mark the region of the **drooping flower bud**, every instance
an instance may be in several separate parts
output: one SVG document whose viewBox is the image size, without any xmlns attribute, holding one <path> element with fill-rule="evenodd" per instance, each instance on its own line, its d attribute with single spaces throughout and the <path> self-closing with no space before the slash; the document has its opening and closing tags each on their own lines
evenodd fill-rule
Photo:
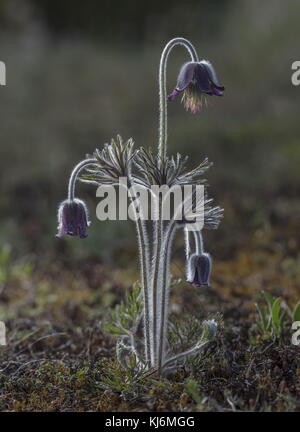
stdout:
<svg viewBox="0 0 300 432">
<path fill-rule="evenodd" d="M 210 277 L 212 265 L 212 261 L 210 255 L 206 253 L 198 254 L 194 254 L 189 258 L 187 272 L 187 282 L 188 282 L 196 286 L 200 286 L 204 285 L 209 286 L 210 284 Z"/>
<path fill-rule="evenodd" d="M 63 235 L 78 236 L 81 238 L 87 237 L 86 230 L 90 223 L 88 219 L 88 213 L 87 208 L 84 202 L 76 198 L 73 201 L 67 200 L 64 201 L 60 204 L 58 212 L 58 232 L 56 236 L 58 238 L 62 237 Z"/>
<path fill-rule="evenodd" d="M 203 60 L 199 62 L 189 62 L 183 65 L 178 76 L 176 88 L 173 91 L 168 97 L 168 101 L 173 101 L 176 96 L 183 91 L 183 96 L 182 100 L 186 109 L 191 111 L 193 114 L 201 110 L 203 96 L 208 95 L 212 96 L 213 95 L 222 96 L 225 89 L 224 87 L 219 85 L 216 74 L 212 65 L 207 60 Z"/>
</svg>

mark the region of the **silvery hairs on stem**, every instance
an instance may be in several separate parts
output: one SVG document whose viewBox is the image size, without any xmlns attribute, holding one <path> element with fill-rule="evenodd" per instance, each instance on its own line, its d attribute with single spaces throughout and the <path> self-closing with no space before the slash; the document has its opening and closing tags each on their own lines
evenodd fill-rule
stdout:
<svg viewBox="0 0 300 432">
<path fill-rule="evenodd" d="M 224 87 L 219 85 L 215 71 L 211 63 L 205 60 L 200 60 L 193 44 L 184 38 L 176 38 L 169 41 L 162 52 L 159 69 L 159 138 L 157 154 L 150 150 L 142 148 L 135 149 L 133 139 L 123 141 L 119 135 L 109 143 L 104 144 L 103 150 L 96 149 L 93 155 L 88 157 L 75 166 L 69 179 L 68 198 L 60 204 L 58 213 L 59 225 L 58 237 L 66 235 L 85 237 L 89 223 L 86 205 L 75 196 L 75 187 L 78 179 L 96 185 L 121 185 L 119 179 L 126 177 L 128 186 L 140 185 L 149 192 L 152 185 L 178 186 L 182 188 L 186 185 L 207 185 L 203 176 L 212 164 L 206 158 L 191 171 L 187 166 L 188 158 L 178 153 L 174 156 L 167 156 L 167 103 L 174 100 L 178 94 L 182 94 L 182 101 L 186 109 L 194 113 L 200 112 L 206 97 L 223 95 Z M 134 356 L 137 370 L 157 372 L 159 378 L 165 372 L 184 363 L 189 356 L 199 355 L 216 334 L 217 324 L 216 320 L 207 320 L 203 322 L 203 332 L 198 336 L 198 343 L 181 353 L 173 353 L 168 341 L 169 305 L 169 298 L 171 282 L 170 263 L 175 235 L 182 227 L 185 234 L 187 281 L 195 285 L 209 285 L 212 266 L 211 256 L 204 250 L 202 231 L 193 231 L 194 245 L 190 243 L 190 234 L 187 229 L 190 222 L 184 217 L 179 221 L 172 215 L 168 221 L 162 219 L 163 202 L 160 195 L 155 202 L 157 220 L 147 222 L 136 216 L 136 224 L 141 278 L 126 302 L 115 310 L 111 317 L 110 328 L 120 339 L 117 345 L 118 358 L 124 367 L 128 367 L 128 358 Z M 168 57 L 175 46 L 185 47 L 191 59 L 181 67 L 175 89 L 167 96 L 166 76 Z M 202 205 L 203 229 L 217 229 L 223 214 L 223 209 L 213 205 L 205 192 Z M 128 191 L 130 201 L 139 204 L 139 198 Z M 192 191 L 191 206 L 197 204 L 197 196 Z M 134 206 L 137 216 L 138 206 Z"/>
</svg>

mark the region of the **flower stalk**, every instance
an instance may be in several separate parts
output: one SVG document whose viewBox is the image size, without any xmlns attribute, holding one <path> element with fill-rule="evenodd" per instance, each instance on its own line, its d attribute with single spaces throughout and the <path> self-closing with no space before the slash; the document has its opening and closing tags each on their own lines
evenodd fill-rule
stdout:
<svg viewBox="0 0 300 432">
<path fill-rule="evenodd" d="M 185 47 L 188 51 L 193 62 L 198 62 L 198 56 L 196 50 L 191 42 L 184 38 L 179 37 L 173 39 L 168 42 L 163 51 L 161 57 L 160 61 L 159 74 L 159 109 L 160 113 L 159 120 L 159 154 L 161 162 L 163 165 L 165 160 L 167 152 L 167 88 L 166 84 L 167 64 L 170 52 L 176 46 L 181 45 Z"/>
<path fill-rule="evenodd" d="M 166 335 L 166 309 L 168 294 L 168 277 L 167 277 L 169 265 L 170 252 L 169 247 L 171 249 L 173 229 L 167 233 L 166 252 L 162 251 L 163 243 L 162 237 L 165 235 L 162 217 L 162 202 L 160 196 L 158 205 L 159 211 L 158 215 L 159 219 L 156 225 L 156 236 L 154 262 L 153 279 L 152 288 L 153 306 L 153 335 L 154 341 L 153 345 L 154 361 L 154 366 L 158 366 L 158 374 L 161 376 L 164 353 L 164 347 Z M 167 105 L 167 90 L 166 79 L 168 58 L 173 48 L 180 45 L 187 49 L 193 62 L 198 62 L 198 55 L 192 43 L 183 38 L 175 38 L 168 42 L 163 51 L 161 57 L 159 71 L 159 107 L 160 111 L 159 122 L 159 143 L 158 154 L 162 169 L 166 163 L 167 151 L 168 126 Z M 160 275 L 160 265 L 163 273 L 162 278 Z M 160 306 L 160 316 L 158 316 L 159 304 Z M 159 331 L 156 324 L 159 323 Z"/>
<path fill-rule="evenodd" d="M 73 201 L 75 196 L 75 190 L 76 182 L 81 171 L 91 165 L 97 165 L 97 159 L 95 158 L 90 158 L 83 160 L 76 165 L 73 170 L 71 174 L 69 179 L 68 190 L 68 199 L 69 201 Z"/>
<path fill-rule="evenodd" d="M 143 292 L 144 314 L 144 334 L 145 356 L 145 361 L 148 368 L 151 364 L 151 354 L 150 317 L 149 280 L 148 276 L 150 271 L 150 261 L 148 233 L 144 221 L 139 218 L 136 211 L 135 210 L 136 221 L 136 226 L 138 241 L 138 246 L 140 262 L 140 268 L 142 288 Z M 131 190 L 130 186 L 133 184 L 130 181 L 129 186 L 129 190 Z M 133 196 L 131 195 L 131 199 L 133 200 Z"/>
</svg>

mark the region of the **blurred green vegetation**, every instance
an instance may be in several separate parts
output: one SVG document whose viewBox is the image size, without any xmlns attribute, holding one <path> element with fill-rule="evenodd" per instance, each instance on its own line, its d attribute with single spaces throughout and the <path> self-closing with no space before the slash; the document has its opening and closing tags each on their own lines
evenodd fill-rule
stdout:
<svg viewBox="0 0 300 432">
<path fill-rule="evenodd" d="M 208 175 L 211 193 L 226 210 L 225 219 L 217 233 L 208 233 L 209 249 L 220 258 L 227 258 L 252 236 L 268 240 L 268 233 L 275 225 L 282 229 L 284 242 L 295 241 L 294 251 L 299 241 L 293 237 L 299 214 L 300 123 L 298 117 L 300 90 L 291 84 L 291 63 L 299 57 L 298 42 L 300 4 L 291 0 L 266 2 L 252 1 L 186 1 L 139 3 L 131 0 L 114 8 L 109 1 L 68 2 L 1 0 L 0 7 L 1 36 L 0 41 L 1 60 L 7 64 L 7 86 L 1 88 L 0 109 L 1 126 L 0 131 L 0 194 L 0 244 L 9 243 L 18 257 L 33 252 L 38 256 L 75 257 L 92 257 L 126 263 L 136 258 L 134 228 L 126 222 L 99 223 L 95 217 L 96 200 L 94 187 L 79 185 L 78 194 L 88 202 L 93 223 L 87 240 L 81 241 L 77 239 L 55 240 L 57 203 L 65 198 L 68 176 L 75 163 L 119 133 L 125 138 L 132 136 L 138 146 L 157 147 L 158 97 L 157 73 L 160 53 L 168 39 L 180 35 L 192 40 L 202 56 L 212 61 L 226 90 L 224 98 L 212 98 L 207 109 L 195 117 L 185 112 L 178 100 L 169 106 L 169 153 L 182 152 L 190 155 L 191 165 L 207 156 L 215 163 Z M 184 50 L 176 49 L 170 58 L 168 88 L 174 87 L 179 66 L 187 58 Z M 285 230 L 293 226 L 292 234 Z"/>
</svg>

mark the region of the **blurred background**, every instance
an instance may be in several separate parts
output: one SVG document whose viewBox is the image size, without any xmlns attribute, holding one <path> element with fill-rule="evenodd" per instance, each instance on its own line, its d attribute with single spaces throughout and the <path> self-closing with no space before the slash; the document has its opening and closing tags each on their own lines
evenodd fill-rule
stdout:
<svg viewBox="0 0 300 432">
<path fill-rule="evenodd" d="M 299 35 L 300 2 L 293 0 L 185 0 L 131 0 L 115 2 L 107 0 L 0 0 L 0 60 L 6 63 L 7 86 L 0 86 L 0 321 L 5 321 L 8 345 L 0 348 L 0 410 L 111 410 L 114 405 L 121 411 L 128 411 L 98 385 L 115 359 L 115 341 L 105 333 L 102 325 L 111 307 L 119 303 L 138 276 L 135 227 L 132 222 L 101 222 L 96 219 L 96 187 L 82 183 L 77 185 L 77 196 L 87 202 L 92 222 L 88 238 L 56 238 L 58 204 L 66 198 L 68 179 L 74 165 L 119 133 L 125 140 L 132 137 L 137 146 L 156 149 L 158 136 L 158 71 L 161 52 L 171 38 L 182 36 L 193 42 L 201 58 L 210 60 L 215 67 L 219 80 L 226 88 L 224 98 L 210 97 L 208 107 L 195 116 L 185 112 L 179 98 L 169 105 L 169 154 L 188 154 L 191 169 L 207 156 L 215 165 L 208 171 L 209 193 L 225 209 L 225 216 L 218 230 L 205 233 L 205 248 L 213 257 L 212 287 L 196 288 L 185 282 L 182 236 L 177 236 L 171 271 L 183 281 L 172 288 L 171 301 L 173 316 L 192 324 L 191 315 L 201 319 L 221 313 L 225 323 L 212 363 L 200 363 L 199 386 L 205 409 L 216 409 L 210 400 L 218 400 L 218 409 L 249 410 L 299 410 L 299 354 L 290 341 L 291 318 L 286 320 L 284 337 L 275 345 L 260 335 L 254 302 L 262 303 L 261 289 L 283 299 L 292 311 L 300 298 L 300 200 L 300 129 L 299 112 L 300 88 L 291 84 L 292 62 L 300 60 Z M 160 400 L 156 391 L 152 392 L 158 410 L 185 409 L 185 376 L 174 376 L 181 386 L 168 387 Z M 171 52 L 168 67 L 168 91 L 174 89 L 179 68 L 188 58 L 185 50 L 179 47 Z M 127 382 L 121 369 L 120 382 Z"/>
<path fill-rule="evenodd" d="M 207 248 L 220 261 L 230 260 L 243 248 L 255 254 L 263 247 L 271 253 L 279 251 L 282 259 L 293 260 L 293 269 L 299 267 L 298 252 L 299 248 L 300 136 L 299 108 L 300 89 L 291 84 L 291 63 L 299 58 L 299 27 L 300 3 L 292 0 L 285 1 L 233 0 L 145 1 L 131 0 L 114 4 L 107 1 L 0 0 L 0 59 L 7 64 L 7 85 L 0 88 L 0 216 L 0 245 L 18 260 L 30 256 L 35 263 L 62 261 L 66 264 L 86 259 L 125 266 L 136 260 L 134 226 L 125 222 L 100 223 L 95 216 L 97 201 L 93 186 L 79 184 L 77 194 L 87 201 L 93 222 L 87 239 L 55 239 L 57 205 L 66 195 L 68 177 L 74 164 L 119 133 L 125 139 L 133 137 L 137 146 L 156 147 L 158 123 L 158 68 L 161 51 L 169 39 L 178 36 L 186 37 L 194 43 L 200 56 L 211 61 L 215 67 L 220 82 L 226 86 L 225 98 L 211 98 L 207 109 L 195 116 L 185 112 L 179 100 L 169 105 L 169 153 L 181 152 L 190 156 L 191 167 L 206 156 L 215 163 L 208 175 L 211 196 L 226 209 L 225 218 L 218 231 L 208 233 Z M 168 72 L 168 89 L 174 88 L 179 66 L 187 59 L 185 49 L 178 48 L 171 53 Z"/>
</svg>

